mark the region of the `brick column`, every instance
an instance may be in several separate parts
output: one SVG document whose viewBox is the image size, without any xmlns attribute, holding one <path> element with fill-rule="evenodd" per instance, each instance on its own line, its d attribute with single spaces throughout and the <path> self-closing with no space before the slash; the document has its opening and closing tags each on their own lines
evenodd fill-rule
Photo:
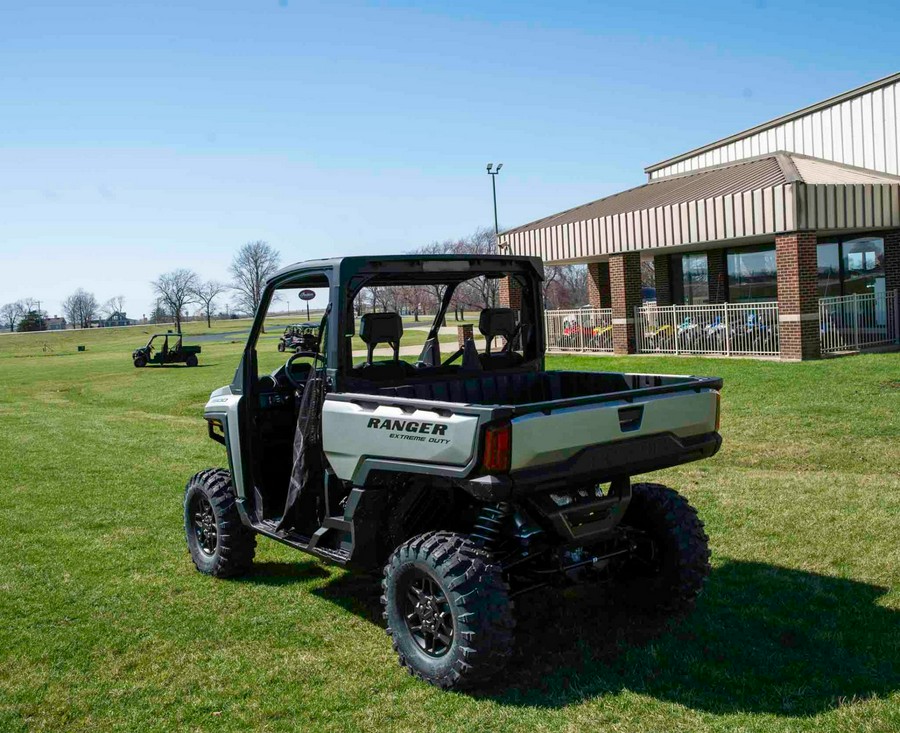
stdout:
<svg viewBox="0 0 900 733">
<path fill-rule="evenodd" d="M 457 325 L 458 347 L 463 348 L 466 341 L 474 338 L 474 328 L 472 324 Z"/>
<path fill-rule="evenodd" d="M 708 287 L 709 297 L 709 303 L 713 304 L 726 302 L 727 298 L 727 268 L 726 253 L 725 249 L 707 250 Z"/>
<path fill-rule="evenodd" d="M 656 301 L 659 306 L 669 306 L 673 304 L 672 276 L 670 255 L 658 255 L 654 257 L 654 272 L 656 296 Z"/>
<path fill-rule="evenodd" d="M 818 301 L 817 284 L 817 241 L 815 231 L 787 232 L 776 236 L 777 297 L 779 308 L 780 352 L 782 358 L 795 360 L 820 358 Z"/>
<path fill-rule="evenodd" d="M 500 280 L 499 293 L 499 298 L 500 306 L 510 308 L 514 310 L 521 310 L 522 294 L 521 285 L 511 277 L 507 276 Z"/>
<path fill-rule="evenodd" d="M 588 264 L 588 279 L 587 283 L 589 304 L 595 308 L 610 308 L 611 304 L 609 266 L 609 262 L 592 262 Z"/>
<path fill-rule="evenodd" d="M 896 289 L 900 290 L 900 230 L 894 230 L 884 235 L 884 246 L 886 289 L 889 291 Z"/>
<path fill-rule="evenodd" d="M 636 336 L 634 318 L 634 309 L 641 304 L 641 277 L 640 254 L 636 252 L 611 255 L 609 260 L 613 329 L 613 349 L 616 354 L 636 353 Z"/>
</svg>

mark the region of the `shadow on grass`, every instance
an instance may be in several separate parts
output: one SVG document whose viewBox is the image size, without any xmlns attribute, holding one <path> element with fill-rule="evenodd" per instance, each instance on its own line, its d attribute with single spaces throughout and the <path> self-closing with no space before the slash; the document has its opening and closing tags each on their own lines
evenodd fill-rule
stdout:
<svg viewBox="0 0 900 733">
<path fill-rule="evenodd" d="M 518 600 L 517 648 L 500 685 L 475 694 L 507 705 L 543 708 L 561 707 L 600 695 L 631 691 L 713 713 L 739 712 L 805 716 L 831 709 L 850 700 L 886 695 L 900 688 L 900 613 L 875 605 L 885 588 L 758 563 L 730 562 L 714 570 L 695 612 L 676 622 L 662 617 L 625 611 L 603 597 L 602 589 L 581 589 L 524 596 Z M 372 577 L 344 575 L 312 592 L 381 626 L 380 586 Z"/>
<path fill-rule="evenodd" d="M 314 560 L 293 563 L 275 562 L 255 562 L 253 566 L 253 572 L 249 575 L 232 578 L 234 582 L 262 585 L 277 586 L 308 582 L 308 581 L 327 577 L 331 574 L 322 564 Z"/>
</svg>

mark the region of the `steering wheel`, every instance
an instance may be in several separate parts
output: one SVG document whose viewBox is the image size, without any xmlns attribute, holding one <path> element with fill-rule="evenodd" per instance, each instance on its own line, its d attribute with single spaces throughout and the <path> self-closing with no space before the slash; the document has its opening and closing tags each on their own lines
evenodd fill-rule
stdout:
<svg viewBox="0 0 900 733">
<path fill-rule="evenodd" d="M 322 359 L 322 355 L 316 352 L 308 351 L 299 351 L 292 354 L 287 360 L 284 367 L 284 375 L 293 388 L 299 391 L 303 389 L 304 383 L 299 382 L 292 374 L 292 368 L 294 361 L 300 358 L 310 358 L 314 361 Z"/>
</svg>

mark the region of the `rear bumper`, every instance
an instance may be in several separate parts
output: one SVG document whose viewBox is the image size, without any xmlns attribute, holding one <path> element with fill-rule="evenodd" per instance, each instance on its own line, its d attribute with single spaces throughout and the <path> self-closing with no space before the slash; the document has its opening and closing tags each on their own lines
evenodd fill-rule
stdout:
<svg viewBox="0 0 900 733">
<path fill-rule="evenodd" d="M 716 431 L 683 439 L 669 433 L 640 437 L 588 447 L 565 461 L 512 472 L 505 476 L 486 476 L 469 480 L 468 491 L 483 501 L 498 501 L 539 492 L 607 482 L 617 477 L 637 475 L 711 457 L 718 451 L 721 445 L 721 436 Z"/>
</svg>

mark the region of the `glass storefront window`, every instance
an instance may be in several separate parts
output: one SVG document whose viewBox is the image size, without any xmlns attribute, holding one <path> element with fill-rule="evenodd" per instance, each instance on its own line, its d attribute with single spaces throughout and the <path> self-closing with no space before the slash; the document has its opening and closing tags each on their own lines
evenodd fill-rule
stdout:
<svg viewBox="0 0 900 733">
<path fill-rule="evenodd" d="M 752 247 L 731 250 L 727 252 L 728 291 L 730 302 L 765 301 L 777 301 L 777 281 L 775 247 L 771 245 Z"/>
<path fill-rule="evenodd" d="M 708 268 L 707 257 L 705 253 L 682 255 L 683 303 L 692 305 L 705 304 L 709 303 Z"/>
<path fill-rule="evenodd" d="M 842 241 L 841 245 L 843 257 L 843 291 L 845 295 L 856 293 L 863 294 L 869 294 L 883 290 L 884 278 L 884 243 L 881 237 L 864 237 Z"/>
<path fill-rule="evenodd" d="M 818 284 L 818 297 L 831 297 L 841 295 L 839 242 L 834 242 L 818 243 L 817 254 Z"/>
<path fill-rule="evenodd" d="M 817 250 L 818 280 L 818 291 L 819 297 L 877 293 L 884 292 L 885 286 L 884 253 L 884 240 L 880 237 L 857 237 L 819 243 Z"/>
</svg>

